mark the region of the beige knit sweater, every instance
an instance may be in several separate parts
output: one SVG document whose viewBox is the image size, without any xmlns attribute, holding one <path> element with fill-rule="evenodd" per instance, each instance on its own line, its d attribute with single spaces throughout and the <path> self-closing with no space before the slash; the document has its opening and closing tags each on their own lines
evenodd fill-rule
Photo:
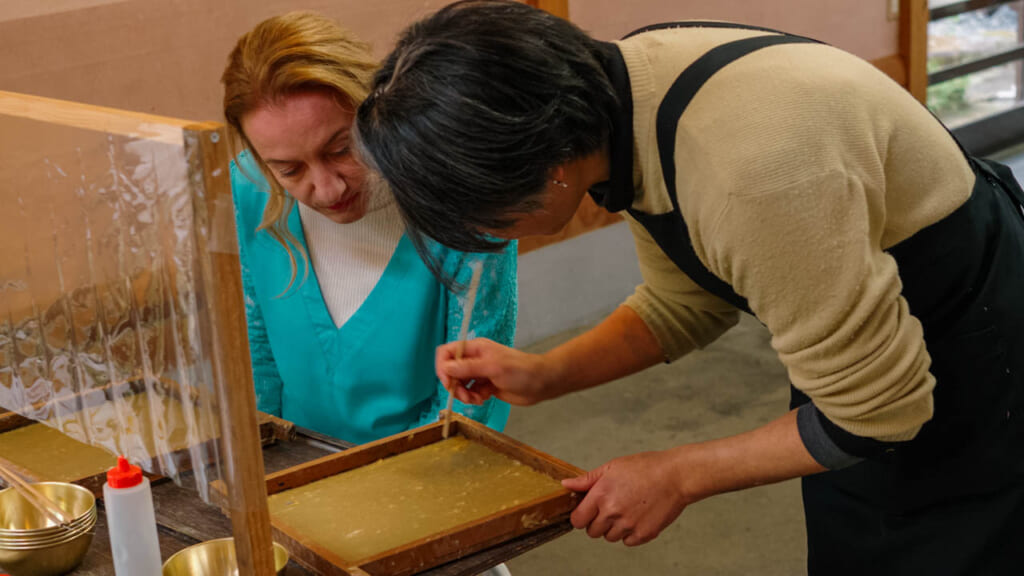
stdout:
<svg viewBox="0 0 1024 576">
<path fill-rule="evenodd" d="M 812 43 L 768 47 L 737 60 L 711 78 L 682 115 L 677 135 L 676 161 L 679 202 L 697 255 L 709 270 L 733 286 L 772 333 L 772 342 L 794 385 L 809 395 L 825 416 L 852 434 L 890 441 L 911 439 L 931 416 L 934 381 L 920 323 L 907 308 L 895 260 L 883 251 L 951 213 L 969 197 L 975 176 L 947 131 L 910 95 L 868 63 L 832 47 Z M 635 209 L 654 214 L 671 211 L 658 157 L 654 121 L 660 100 L 681 71 L 715 45 L 765 33 L 731 29 L 693 28 L 650 32 L 618 43 L 628 69 L 633 97 Z M 711 342 L 737 321 L 738 311 L 689 280 L 661 251 L 641 225 L 630 219 L 644 282 L 625 303 L 643 317 L 670 360 Z"/>
</svg>

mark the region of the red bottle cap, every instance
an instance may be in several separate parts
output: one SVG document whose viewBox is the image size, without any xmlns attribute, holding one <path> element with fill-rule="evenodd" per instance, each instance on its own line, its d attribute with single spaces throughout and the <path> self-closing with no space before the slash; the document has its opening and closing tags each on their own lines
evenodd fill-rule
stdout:
<svg viewBox="0 0 1024 576">
<path fill-rule="evenodd" d="M 107 471 L 107 481 L 109 486 L 113 488 L 129 488 L 141 484 L 143 477 L 141 469 L 137 466 L 131 465 L 123 456 L 119 456 L 117 466 Z"/>
</svg>

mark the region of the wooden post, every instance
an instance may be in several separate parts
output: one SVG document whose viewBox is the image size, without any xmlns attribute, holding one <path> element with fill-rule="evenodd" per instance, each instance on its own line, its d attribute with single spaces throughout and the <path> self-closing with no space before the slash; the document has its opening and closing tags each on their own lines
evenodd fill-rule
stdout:
<svg viewBox="0 0 1024 576">
<path fill-rule="evenodd" d="M 907 74 L 906 63 L 903 57 L 899 53 L 870 61 L 874 66 L 878 68 L 903 87 L 907 87 Z"/>
<path fill-rule="evenodd" d="M 538 8 L 565 19 L 569 19 L 568 0 L 528 0 L 527 4 L 536 8 Z"/>
<path fill-rule="evenodd" d="M 251 372 L 240 270 L 234 226 L 229 169 L 228 137 L 224 126 L 216 123 L 203 123 L 185 127 L 186 153 L 189 159 L 197 221 L 197 242 L 200 254 L 208 254 L 208 268 L 203 270 L 204 284 L 215 351 L 212 356 L 215 378 L 221 384 L 218 388 L 223 451 L 221 458 L 228 486 L 227 507 L 232 523 L 239 573 L 246 576 L 271 576 L 275 574 L 270 522 L 264 478 L 264 471 L 254 389 Z"/>
<path fill-rule="evenodd" d="M 907 79 L 906 85 L 911 94 L 921 102 L 926 104 L 928 83 L 927 58 L 929 11 L 927 0 L 900 0 L 899 33 L 900 53 L 906 65 Z"/>
</svg>

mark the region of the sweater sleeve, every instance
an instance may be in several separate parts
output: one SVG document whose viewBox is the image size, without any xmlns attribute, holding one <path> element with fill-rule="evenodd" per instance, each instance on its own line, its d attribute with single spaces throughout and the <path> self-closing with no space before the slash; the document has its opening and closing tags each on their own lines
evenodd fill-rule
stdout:
<svg viewBox="0 0 1024 576">
<path fill-rule="evenodd" d="M 911 440 L 932 414 L 932 391 L 935 384 L 919 321 L 911 315 L 903 296 L 896 261 L 881 249 L 881 221 L 885 217 L 884 194 L 867 189 L 856 176 L 837 170 L 812 175 L 790 186 L 730 196 L 705 238 L 710 265 L 741 294 L 772 333 L 772 342 L 796 387 L 809 396 L 823 419 L 805 418 L 801 421 L 820 424 L 833 442 L 846 452 L 861 457 L 877 452 L 877 443 Z M 813 430 L 800 430 L 806 438 Z"/>
<path fill-rule="evenodd" d="M 644 281 L 624 303 L 636 312 L 652 332 L 660 344 L 667 360 L 671 361 L 679 358 L 696 348 L 704 348 L 739 321 L 739 312 L 735 307 L 702 289 L 684 273 L 664 254 L 644 227 L 627 216 L 636 246 L 640 269 Z"/>
<path fill-rule="evenodd" d="M 283 383 L 276 364 L 261 310 L 248 266 L 248 252 L 245 232 L 250 224 L 246 220 L 240 200 L 247 194 L 260 194 L 253 183 L 231 162 L 231 176 L 235 207 L 236 225 L 239 238 L 239 253 L 247 327 L 247 331 L 257 403 L 257 409 L 265 413 L 280 417 L 282 409 L 282 393 Z"/>
<path fill-rule="evenodd" d="M 517 242 L 511 242 L 502 252 L 491 254 L 465 254 L 446 251 L 441 257 L 445 272 L 450 273 L 458 284 L 468 289 L 472 275 L 471 262 L 480 261 L 482 266 L 481 277 L 471 317 L 467 338 L 488 338 L 506 346 L 513 346 L 516 325 L 518 300 L 517 279 Z M 455 411 L 499 431 L 503 430 L 510 412 L 509 404 L 493 398 L 480 406 L 468 405 L 456 400 L 452 403 Z M 446 343 L 459 340 L 463 318 L 466 295 L 466 289 L 459 291 L 446 290 L 447 319 L 446 324 Z M 435 396 L 434 404 L 424 416 L 421 425 L 436 421 L 438 413 L 446 407 L 448 391 L 438 382 L 438 392 Z"/>
</svg>

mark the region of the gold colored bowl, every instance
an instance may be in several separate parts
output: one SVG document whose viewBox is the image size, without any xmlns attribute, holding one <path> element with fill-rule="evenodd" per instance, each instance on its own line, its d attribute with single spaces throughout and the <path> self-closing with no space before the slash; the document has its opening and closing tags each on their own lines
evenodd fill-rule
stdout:
<svg viewBox="0 0 1024 576">
<path fill-rule="evenodd" d="M 12 576 L 58 576 L 71 571 L 83 561 L 93 538 L 93 529 L 97 520 L 95 498 L 92 493 L 82 487 L 67 483 L 49 482 L 34 484 L 35 488 L 57 504 L 71 519 L 65 527 L 56 525 L 26 501 L 22 496 L 12 489 L 0 490 L 0 570 L 8 573 Z"/>
<path fill-rule="evenodd" d="M 11 548 L 22 547 L 35 548 L 42 545 L 59 543 L 73 536 L 92 529 L 97 521 L 97 513 L 94 507 L 88 514 L 62 527 L 55 527 L 51 530 L 43 531 L 24 531 L 17 536 L 0 535 L 0 548 Z"/>
<path fill-rule="evenodd" d="M 27 501 L 16 491 L 11 488 L 0 490 L 0 538 L 28 539 L 67 532 L 69 528 L 73 529 L 89 522 L 90 514 L 94 519 L 96 502 L 94 495 L 87 489 L 73 484 L 60 482 L 43 482 L 32 485 L 41 493 L 59 506 L 71 519 L 66 527 L 56 525 Z"/>
<path fill-rule="evenodd" d="M 170 557 L 163 565 L 162 576 L 237 576 L 238 572 L 233 539 L 229 537 L 207 541 L 189 547 L 178 552 Z M 280 574 L 288 562 L 289 558 L 288 552 L 279 544 L 275 542 L 273 546 L 276 573 Z"/>
<path fill-rule="evenodd" d="M 83 532 L 68 541 L 32 550 L 7 550 L 0 546 L 0 568 L 11 576 L 58 576 L 66 574 L 78 566 L 86 555 L 93 539 L 93 533 L 91 529 Z"/>
<path fill-rule="evenodd" d="M 91 522 L 76 528 L 70 528 L 63 533 L 43 538 L 18 540 L 6 540 L 0 541 L 0 554 L 6 552 L 36 550 L 43 549 L 65 543 L 74 539 L 83 534 L 92 532 L 96 522 L 95 517 Z"/>
</svg>

